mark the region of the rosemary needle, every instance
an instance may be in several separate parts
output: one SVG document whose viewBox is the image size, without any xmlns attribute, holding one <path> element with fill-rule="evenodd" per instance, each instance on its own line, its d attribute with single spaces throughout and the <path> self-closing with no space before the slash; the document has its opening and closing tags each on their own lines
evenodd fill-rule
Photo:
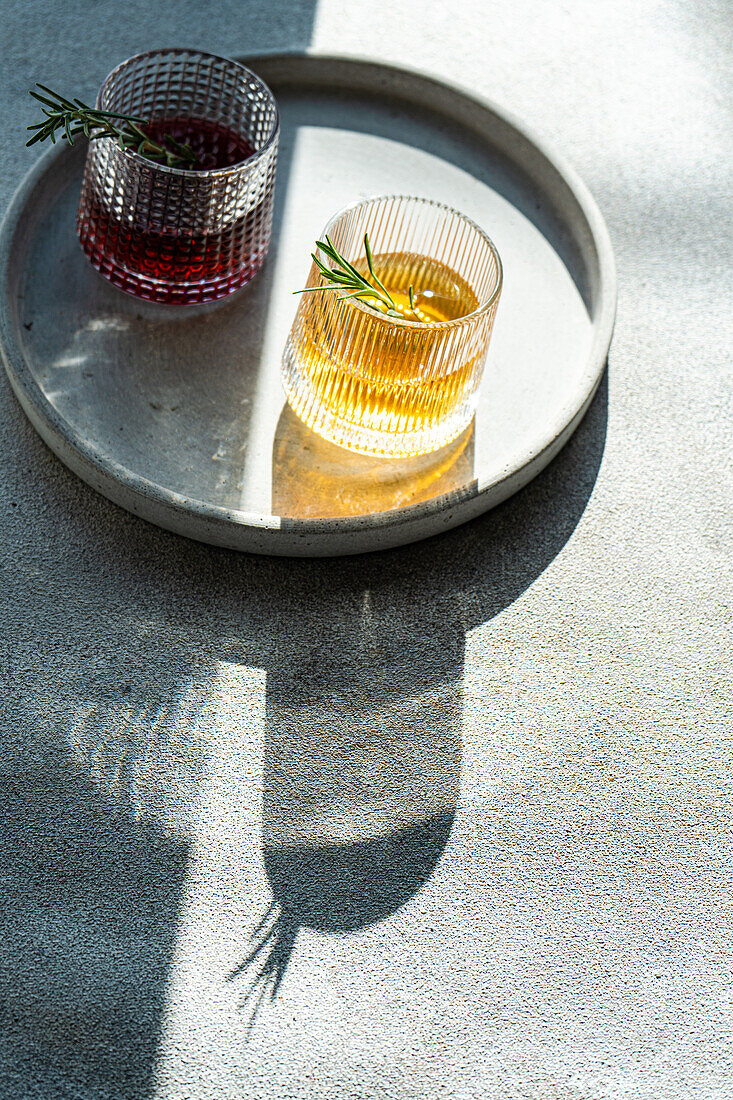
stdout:
<svg viewBox="0 0 733 1100">
<path fill-rule="evenodd" d="M 34 133 L 25 144 L 29 146 L 49 138 L 55 145 L 57 132 L 73 146 L 75 137 L 81 134 L 92 140 L 106 137 L 114 139 L 122 150 L 132 149 L 148 159 L 174 168 L 195 168 L 198 164 L 198 158 L 189 145 L 178 142 L 170 135 L 163 136 L 159 143 L 149 138 L 142 127 L 148 125 L 147 120 L 132 116 L 92 108 L 79 99 L 69 100 L 42 84 L 36 83 L 35 87 L 41 91 L 30 90 L 29 94 L 40 103 L 45 120 L 26 127 Z"/>
<path fill-rule="evenodd" d="M 322 240 L 316 240 L 316 250 L 311 255 L 320 273 L 326 281 L 325 285 L 306 288 L 293 292 L 297 294 L 329 290 L 338 292 L 340 301 L 351 299 L 359 300 L 392 318 L 407 319 L 404 314 L 398 310 L 397 305 L 389 291 L 376 273 L 373 257 L 367 233 L 364 234 L 364 248 L 368 271 L 368 275 L 361 272 L 338 251 L 328 235 Z M 416 320 L 422 320 L 414 300 L 414 288 L 410 284 L 408 292 L 410 307 Z M 321 258 L 319 252 L 325 256 L 328 263 Z"/>
</svg>

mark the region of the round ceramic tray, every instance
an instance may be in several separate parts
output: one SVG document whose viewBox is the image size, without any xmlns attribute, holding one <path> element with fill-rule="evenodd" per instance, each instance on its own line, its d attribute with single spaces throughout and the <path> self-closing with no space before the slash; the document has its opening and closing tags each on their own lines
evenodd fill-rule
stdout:
<svg viewBox="0 0 733 1100">
<path fill-rule="evenodd" d="M 74 218 L 85 149 L 60 147 L 42 156 L 19 189 L 3 222 L 0 239 L 0 319 L 3 356 L 10 381 L 22 407 L 44 440 L 73 471 L 110 500 L 161 526 L 199 540 L 244 550 L 283 555 L 336 555 L 404 544 L 454 526 L 501 502 L 535 476 L 560 449 L 580 422 L 601 377 L 611 337 L 616 296 L 612 250 L 604 222 L 590 194 L 572 171 L 507 113 L 468 92 L 422 74 L 359 59 L 300 54 L 249 58 L 246 62 L 270 84 L 281 105 L 282 125 L 274 237 L 267 264 L 252 286 L 213 307 L 168 307 L 142 303 L 114 289 L 87 264 L 75 237 Z M 403 192 L 438 199 L 466 213 L 488 231 L 503 258 L 505 281 L 474 425 L 455 444 L 430 457 L 397 462 L 361 457 L 324 442 L 302 425 L 285 403 L 279 379 L 280 357 L 297 302 L 291 292 L 304 284 L 313 241 L 332 212 L 361 197 Z"/>
</svg>

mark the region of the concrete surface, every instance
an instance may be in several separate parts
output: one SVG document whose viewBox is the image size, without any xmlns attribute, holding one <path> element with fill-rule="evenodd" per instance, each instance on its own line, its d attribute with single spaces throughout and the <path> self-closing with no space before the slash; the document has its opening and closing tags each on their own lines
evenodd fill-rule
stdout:
<svg viewBox="0 0 733 1100">
<path fill-rule="evenodd" d="M 377 55 L 461 78 L 525 117 L 569 157 L 596 195 L 614 238 L 620 274 L 619 316 L 607 380 L 576 437 L 550 468 L 518 497 L 470 526 L 411 549 L 333 562 L 266 561 L 189 544 L 117 510 L 68 474 L 32 433 L 3 382 L 0 388 L 3 734 L 0 871 L 0 1096 L 11 1098 L 429 1100 L 705 1100 L 732 1097 L 730 650 L 730 385 L 731 306 L 730 7 L 720 1 L 417 4 L 293 3 L 53 3 L 5 0 L 0 18 L 3 40 L 3 205 L 35 155 L 20 143 L 32 78 L 90 95 L 118 58 L 156 44 L 195 42 L 220 53 L 306 44 Z"/>
</svg>

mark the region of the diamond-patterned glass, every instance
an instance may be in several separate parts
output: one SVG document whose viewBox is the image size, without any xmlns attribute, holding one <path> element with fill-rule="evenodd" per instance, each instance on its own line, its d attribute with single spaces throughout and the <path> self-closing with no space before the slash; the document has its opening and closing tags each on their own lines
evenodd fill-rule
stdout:
<svg viewBox="0 0 733 1100">
<path fill-rule="evenodd" d="M 192 119 L 201 148 L 227 166 L 197 170 L 169 168 L 132 151 L 122 151 L 112 138 L 90 140 L 76 226 L 82 246 L 93 266 L 118 287 L 144 299 L 170 303 L 195 303 L 221 298 L 250 281 L 264 262 L 270 241 L 279 127 L 277 104 L 265 83 L 241 64 L 216 56 L 187 50 L 157 50 L 126 60 L 107 77 L 97 98 L 97 108 L 142 118 L 172 133 L 179 140 L 186 140 Z"/>
</svg>

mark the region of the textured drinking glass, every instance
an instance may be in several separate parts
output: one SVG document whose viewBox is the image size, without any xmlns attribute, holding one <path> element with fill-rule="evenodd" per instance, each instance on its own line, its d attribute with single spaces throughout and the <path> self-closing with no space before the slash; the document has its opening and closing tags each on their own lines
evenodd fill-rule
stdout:
<svg viewBox="0 0 733 1100">
<path fill-rule="evenodd" d="M 334 216 L 324 230 L 340 254 L 365 271 L 364 234 L 368 234 L 377 274 L 392 293 L 414 286 L 419 307 L 430 316 L 449 319 L 431 323 L 389 317 L 356 300 L 340 301 L 333 289 L 302 294 L 283 359 L 283 384 L 292 408 L 314 431 L 336 444 L 363 453 L 388 456 L 407 456 L 430 452 L 447 444 L 465 429 L 473 417 L 502 282 L 499 254 L 485 233 L 472 221 L 445 205 L 415 197 L 389 196 L 359 202 Z M 326 281 L 313 263 L 306 286 L 326 286 Z"/>
<path fill-rule="evenodd" d="M 213 55 L 177 49 L 148 52 L 124 61 L 106 79 L 97 97 L 97 108 L 150 120 L 150 136 L 166 134 L 191 145 L 206 168 L 197 170 L 171 168 L 151 161 L 134 151 L 124 151 L 110 138 L 90 140 L 77 218 L 78 235 L 89 261 L 113 284 L 141 298 L 168 303 L 196 303 L 221 298 L 250 281 L 264 262 L 270 240 L 279 126 L 277 105 L 266 84 L 242 65 Z"/>
</svg>

